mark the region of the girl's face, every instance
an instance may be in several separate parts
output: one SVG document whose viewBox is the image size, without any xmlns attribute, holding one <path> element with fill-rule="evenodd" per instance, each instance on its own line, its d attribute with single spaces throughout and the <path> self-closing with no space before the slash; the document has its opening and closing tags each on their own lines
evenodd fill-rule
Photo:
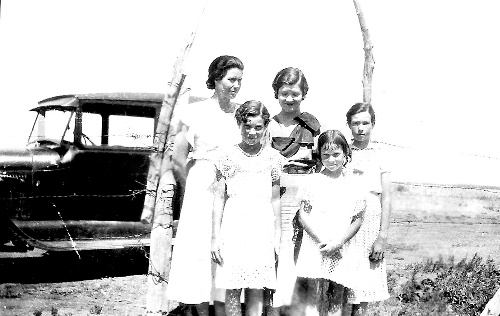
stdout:
<svg viewBox="0 0 500 316">
<path fill-rule="evenodd" d="M 285 84 L 279 88 L 278 93 L 278 100 L 283 112 L 300 112 L 300 105 L 303 98 L 302 92 L 298 84 L 290 85 Z"/>
<path fill-rule="evenodd" d="M 373 127 L 371 120 L 371 116 L 369 112 L 365 111 L 366 112 L 361 112 L 356 114 L 351 117 L 351 122 L 349 126 L 353 137 L 356 142 L 365 142 L 370 140 L 371 134 Z"/>
<path fill-rule="evenodd" d="M 340 169 L 338 168 L 343 168 L 343 164 L 345 160 L 345 155 L 340 145 L 334 144 L 324 144 L 321 149 L 321 160 L 326 169 L 330 171 L 336 171 Z"/>
<path fill-rule="evenodd" d="M 266 128 L 264 120 L 261 116 L 257 116 L 253 117 L 248 117 L 247 122 L 241 123 L 240 126 L 240 130 L 242 138 L 242 141 L 248 145 L 252 146 L 258 144 L 262 138 L 265 132 Z"/>
<path fill-rule="evenodd" d="M 243 73 L 242 69 L 236 68 L 228 69 L 226 75 L 220 80 L 215 80 L 215 90 L 217 91 L 218 95 L 226 99 L 234 99 L 239 91 L 240 90 Z"/>
</svg>

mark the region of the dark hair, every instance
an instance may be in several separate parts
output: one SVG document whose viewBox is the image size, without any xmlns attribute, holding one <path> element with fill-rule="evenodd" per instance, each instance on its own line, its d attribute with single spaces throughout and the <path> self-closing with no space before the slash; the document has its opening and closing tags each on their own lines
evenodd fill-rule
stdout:
<svg viewBox="0 0 500 316">
<path fill-rule="evenodd" d="M 306 78 L 302 71 L 298 68 L 288 67 L 278 72 L 272 84 L 274 91 L 276 100 L 277 99 L 279 90 L 283 85 L 293 85 L 298 83 L 302 93 L 303 100 L 307 94 L 309 88 L 307 82 Z"/>
<path fill-rule="evenodd" d="M 371 118 L 371 122 L 374 126 L 375 124 L 375 112 L 372 105 L 368 103 L 356 103 L 348 110 L 346 114 L 347 124 L 350 126 L 352 120 L 352 116 L 356 114 L 364 112 L 368 112 L 370 114 Z"/>
<path fill-rule="evenodd" d="M 236 111 L 235 116 L 238 126 L 242 124 L 247 122 L 249 117 L 256 117 L 261 116 L 264 121 L 266 128 L 270 121 L 270 115 L 266 107 L 260 101 L 250 100 L 242 104 Z"/>
<path fill-rule="evenodd" d="M 215 81 L 220 80 L 226 75 L 228 70 L 233 68 L 237 68 L 243 71 L 244 70 L 244 66 L 240 59 L 236 57 L 227 55 L 222 55 L 213 60 L 208 69 L 208 78 L 206 82 L 208 89 L 215 89 Z"/>
<path fill-rule="evenodd" d="M 327 130 L 319 135 L 318 140 L 318 148 L 319 160 L 321 163 L 322 147 L 325 145 L 331 146 L 332 145 L 337 145 L 341 147 L 346 158 L 347 158 L 344 164 L 344 168 L 347 163 L 351 161 L 352 157 L 352 152 L 348 143 L 345 137 L 340 131 L 336 130 Z"/>
</svg>

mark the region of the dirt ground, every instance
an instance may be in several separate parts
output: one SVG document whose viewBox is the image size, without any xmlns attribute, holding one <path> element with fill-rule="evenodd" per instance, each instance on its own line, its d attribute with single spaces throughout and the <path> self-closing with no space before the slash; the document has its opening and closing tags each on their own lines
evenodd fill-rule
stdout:
<svg viewBox="0 0 500 316">
<path fill-rule="evenodd" d="M 40 256 L 0 259 L 0 315 L 59 315 L 63 316 L 92 315 L 144 315 L 146 310 L 147 276 L 147 259 L 142 248 L 123 251 L 91 252 L 81 254 L 81 260 L 74 253 L 62 254 L 46 254 Z M 393 209 L 387 258 L 388 271 L 403 270 L 406 265 L 428 259 L 453 256 L 457 259 L 470 258 L 476 253 L 485 258 L 490 257 L 500 264 L 500 190 L 488 188 L 447 187 L 412 184 L 393 184 Z"/>
</svg>

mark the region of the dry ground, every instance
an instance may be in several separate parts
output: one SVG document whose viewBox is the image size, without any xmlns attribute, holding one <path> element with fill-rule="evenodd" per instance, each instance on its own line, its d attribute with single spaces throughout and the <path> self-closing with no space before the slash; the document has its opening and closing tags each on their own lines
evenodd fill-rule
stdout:
<svg viewBox="0 0 500 316">
<path fill-rule="evenodd" d="M 145 306 L 147 261 L 142 251 L 138 249 L 133 251 L 88 253 L 82 254 L 82 260 L 77 259 L 74 254 L 51 254 L 38 258 L 26 258 L 0 259 L 0 315 L 44 315 L 135 315 L 145 315 Z M 413 184 L 393 184 L 393 210 L 388 253 L 388 269 L 403 277 L 404 267 L 408 264 L 426 259 L 453 256 L 457 259 L 466 257 L 471 258 L 476 252 L 485 258 L 489 256 L 500 264 L 500 190 L 492 188 L 445 187 Z"/>
</svg>

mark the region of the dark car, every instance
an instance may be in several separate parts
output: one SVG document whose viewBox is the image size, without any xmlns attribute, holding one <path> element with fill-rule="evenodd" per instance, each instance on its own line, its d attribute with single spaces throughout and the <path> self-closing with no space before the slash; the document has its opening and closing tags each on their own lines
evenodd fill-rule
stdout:
<svg viewBox="0 0 500 316">
<path fill-rule="evenodd" d="M 100 93 L 93 94 L 56 96 L 39 102 L 37 107 L 31 110 L 37 114 L 26 148 L 15 150 L 0 150 L 0 241 L 4 248 L 8 246 L 29 249 L 35 247 L 48 250 L 101 249 L 137 246 L 148 246 L 151 227 L 140 222 L 144 202 L 146 182 L 151 154 L 154 150 L 153 139 L 164 95 L 148 93 Z"/>
</svg>

